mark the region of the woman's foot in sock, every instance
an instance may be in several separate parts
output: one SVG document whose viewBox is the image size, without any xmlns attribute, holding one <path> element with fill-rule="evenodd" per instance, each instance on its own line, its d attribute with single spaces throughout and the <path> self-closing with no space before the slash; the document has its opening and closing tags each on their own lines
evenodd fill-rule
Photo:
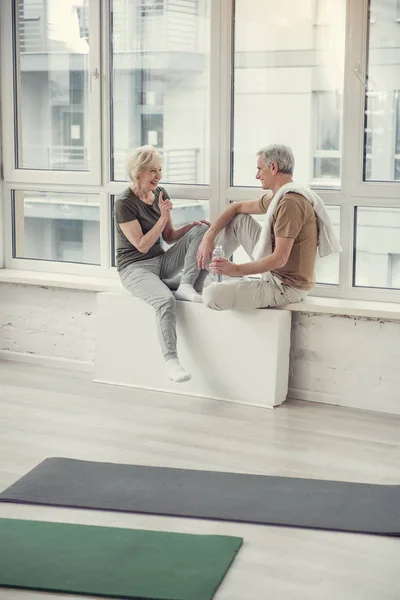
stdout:
<svg viewBox="0 0 400 600">
<path fill-rule="evenodd" d="M 175 298 L 178 300 L 184 300 L 194 302 L 202 302 L 202 298 L 200 294 L 196 292 L 196 290 L 190 284 L 182 283 L 179 287 L 175 294 Z"/>
<path fill-rule="evenodd" d="M 177 358 L 167 360 L 166 365 L 168 376 L 172 381 L 179 382 L 183 382 L 187 381 L 191 379 L 191 375 L 184 369 Z"/>
</svg>

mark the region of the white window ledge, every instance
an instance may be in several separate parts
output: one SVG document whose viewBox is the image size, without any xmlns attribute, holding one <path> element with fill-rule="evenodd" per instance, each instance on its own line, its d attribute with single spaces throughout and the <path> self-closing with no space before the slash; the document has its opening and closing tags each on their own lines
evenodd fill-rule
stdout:
<svg viewBox="0 0 400 600">
<path fill-rule="evenodd" d="M 113 292 L 125 291 L 117 277 L 101 278 L 90 276 L 73 275 L 61 273 L 53 273 L 33 271 L 28 271 L 8 269 L 0 269 L 0 283 L 9 283 L 25 285 L 35 285 L 45 287 L 62 288 L 94 292 L 108 291 Z"/>
<path fill-rule="evenodd" d="M 0 283 L 9 283 L 25 285 L 35 285 L 45 287 L 73 289 L 91 292 L 106 292 L 127 293 L 117 277 L 103 278 L 89 277 L 74 275 L 5 269 L 0 269 Z M 366 318 L 390 320 L 400 320 L 400 303 L 391 303 L 309 296 L 302 302 L 289 305 L 283 308 L 294 312 L 328 314 L 348 316 L 356 316 Z"/>
<path fill-rule="evenodd" d="M 377 319 L 390 320 L 400 320 L 400 303 L 396 303 L 376 302 L 360 300 L 343 299 L 309 296 L 302 302 L 289 305 L 283 309 L 305 313 L 311 313 L 330 314 L 346 316 L 354 316 Z"/>
</svg>

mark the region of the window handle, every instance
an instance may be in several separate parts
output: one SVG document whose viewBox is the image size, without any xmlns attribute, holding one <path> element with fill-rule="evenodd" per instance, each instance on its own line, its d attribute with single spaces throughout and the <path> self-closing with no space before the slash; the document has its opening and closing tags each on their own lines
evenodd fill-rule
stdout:
<svg viewBox="0 0 400 600">
<path fill-rule="evenodd" d="M 92 93 L 92 83 L 93 79 L 97 80 L 100 76 L 100 74 L 98 68 L 96 67 L 91 71 L 89 81 L 89 92 Z"/>
</svg>

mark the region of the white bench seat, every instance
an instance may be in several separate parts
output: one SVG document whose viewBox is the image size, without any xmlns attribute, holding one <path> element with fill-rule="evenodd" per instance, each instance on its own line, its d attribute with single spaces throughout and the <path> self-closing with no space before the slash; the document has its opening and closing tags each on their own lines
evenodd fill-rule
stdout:
<svg viewBox="0 0 400 600">
<path fill-rule="evenodd" d="M 177 328 L 179 357 L 183 365 L 192 375 L 192 379 L 184 383 L 171 382 L 166 376 L 163 358 L 159 349 L 154 310 L 142 301 L 126 293 L 98 293 L 97 298 L 95 370 L 94 381 L 183 394 L 271 408 L 280 404 L 285 400 L 288 388 L 291 312 L 271 309 L 246 311 L 213 311 L 200 304 L 177 301 Z"/>
</svg>

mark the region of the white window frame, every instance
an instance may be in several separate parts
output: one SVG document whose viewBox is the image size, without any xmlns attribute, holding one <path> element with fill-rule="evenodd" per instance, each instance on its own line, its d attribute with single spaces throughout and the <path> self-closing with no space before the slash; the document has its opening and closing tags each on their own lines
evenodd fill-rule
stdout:
<svg viewBox="0 0 400 600">
<path fill-rule="evenodd" d="M 6 268 L 102 277 L 117 278 L 116 269 L 111 267 L 111 231 L 110 196 L 119 194 L 127 184 L 110 180 L 110 79 L 109 0 L 92 1 L 90 17 L 91 45 L 94 55 L 89 68 L 99 68 L 101 77 L 92 81 L 99 113 L 94 112 L 94 117 L 102 126 L 94 129 L 97 133 L 97 163 L 93 154 L 93 173 L 75 173 L 72 186 L 70 173 L 61 172 L 25 171 L 12 168 L 9 158 L 14 155 L 12 142 L 13 130 L 12 96 L 3 92 L 11 78 L 10 0 L 3 0 L 1 19 L 2 56 L 3 140 L 3 154 L 5 161 L 5 183 L 3 187 L 4 221 L 4 264 Z M 341 189 L 317 189 L 326 205 L 340 206 L 341 222 L 340 228 L 343 251 L 340 257 L 339 285 L 319 285 L 312 291 L 312 295 L 330 297 L 392 302 L 400 302 L 399 290 L 353 287 L 354 233 L 354 211 L 357 206 L 399 207 L 400 184 L 395 182 L 363 182 L 363 167 L 365 80 L 368 24 L 368 0 L 347 0 L 345 72 L 343 101 Z M 100 194 L 101 267 L 12 258 L 11 189 L 63 192 L 67 191 Z M 171 198 L 209 201 L 210 217 L 213 221 L 231 201 L 251 200 L 260 197 L 260 188 L 231 185 L 231 115 L 233 60 L 232 56 L 234 0 L 211 0 L 210 115 L 210 162 L 209 185 L 167 185 Z"/>
<path fill-rule="evenodd" d="M 17 183 L 52 185 L 69 184 L 72 176 L 75 184 L 90 185 L 99 185 L 101 181 L 101 129 L 100 110 L 101 104 L 100 31 L 100 3 L 96 0 L 90 0 L 89 11 L 89 37 L 90 41 L 88 58 L 89 78 L 89 92 L 90 136 L 88 145 L 90 149 L 91 167 L 90 171 L 59 171 L 47 169 L 40 170 L 17 168 L 15 163 L 16 149 L 15 130 L 18 126 L 15 122 L 15 107 L 18 100 L 18 96 L 15 75 L 13 51 L 13 14 L 16 9 L 16 0 L 2 0 L 0 8 L 0 23 L 9 24 L 2 27 L 0 39 L 1 47 L 3 82 L 7 82 L 7 93 L 2 93 L 2 116 L 4 144 L 8 150 L 4 152 L 4 170 L 5 180 Z"/>
<path fill-rule="evenodd" d="M 341 145 L 341 186 L 340 190 L 319 188 L 315 190 L 327 205 L 340 206 L 340 234 L 342 249 L 339 259 L 339 285 L 318 284 L 311 292 L 312 296 L 391 302 L 400 302 L 400 290 L 354 287 L 353 281 L 354 242 L 355 238 L 354 223 L 355 207 L 360 206 L 382 206 L 382 208 L 399 207 L 400 184 L 395 182 L 376 183 L 363 181 L 365 77 L 367 57 L 368 15 L 368 0 L 346 0 L 346 43 L 343 100 L 343 115 Z M 221 180 L 225 182 L 225 202 L 221 208 L 231 201 L 240 201 L 260 198 L 260 190 L 254 187 L 233 187 L 229 186 L 230 154 L 225 149 L 230 149 L 230 132 L 225 123 L 222 127 L 221 135 L 223 139 L 221 145 L 223 149 L 220 159 L 225 160 L 222 170 Z M 231 73 L 232 69 L 230 48 L 232 43 L 231 37 L 223 45 L 225 52 L 221 58 L 221 70 L 226 73 Z M 221 34 L 232 36 L 232 6 L 225 18 L 225 31 Z M 221 99 L 221 114 L 228 98 L 231 102 L 231 85 L 226 82 L 223 86 L 225 102 Z M 224 118 L 230 122 L 230 113 Z"/>
</svg>

